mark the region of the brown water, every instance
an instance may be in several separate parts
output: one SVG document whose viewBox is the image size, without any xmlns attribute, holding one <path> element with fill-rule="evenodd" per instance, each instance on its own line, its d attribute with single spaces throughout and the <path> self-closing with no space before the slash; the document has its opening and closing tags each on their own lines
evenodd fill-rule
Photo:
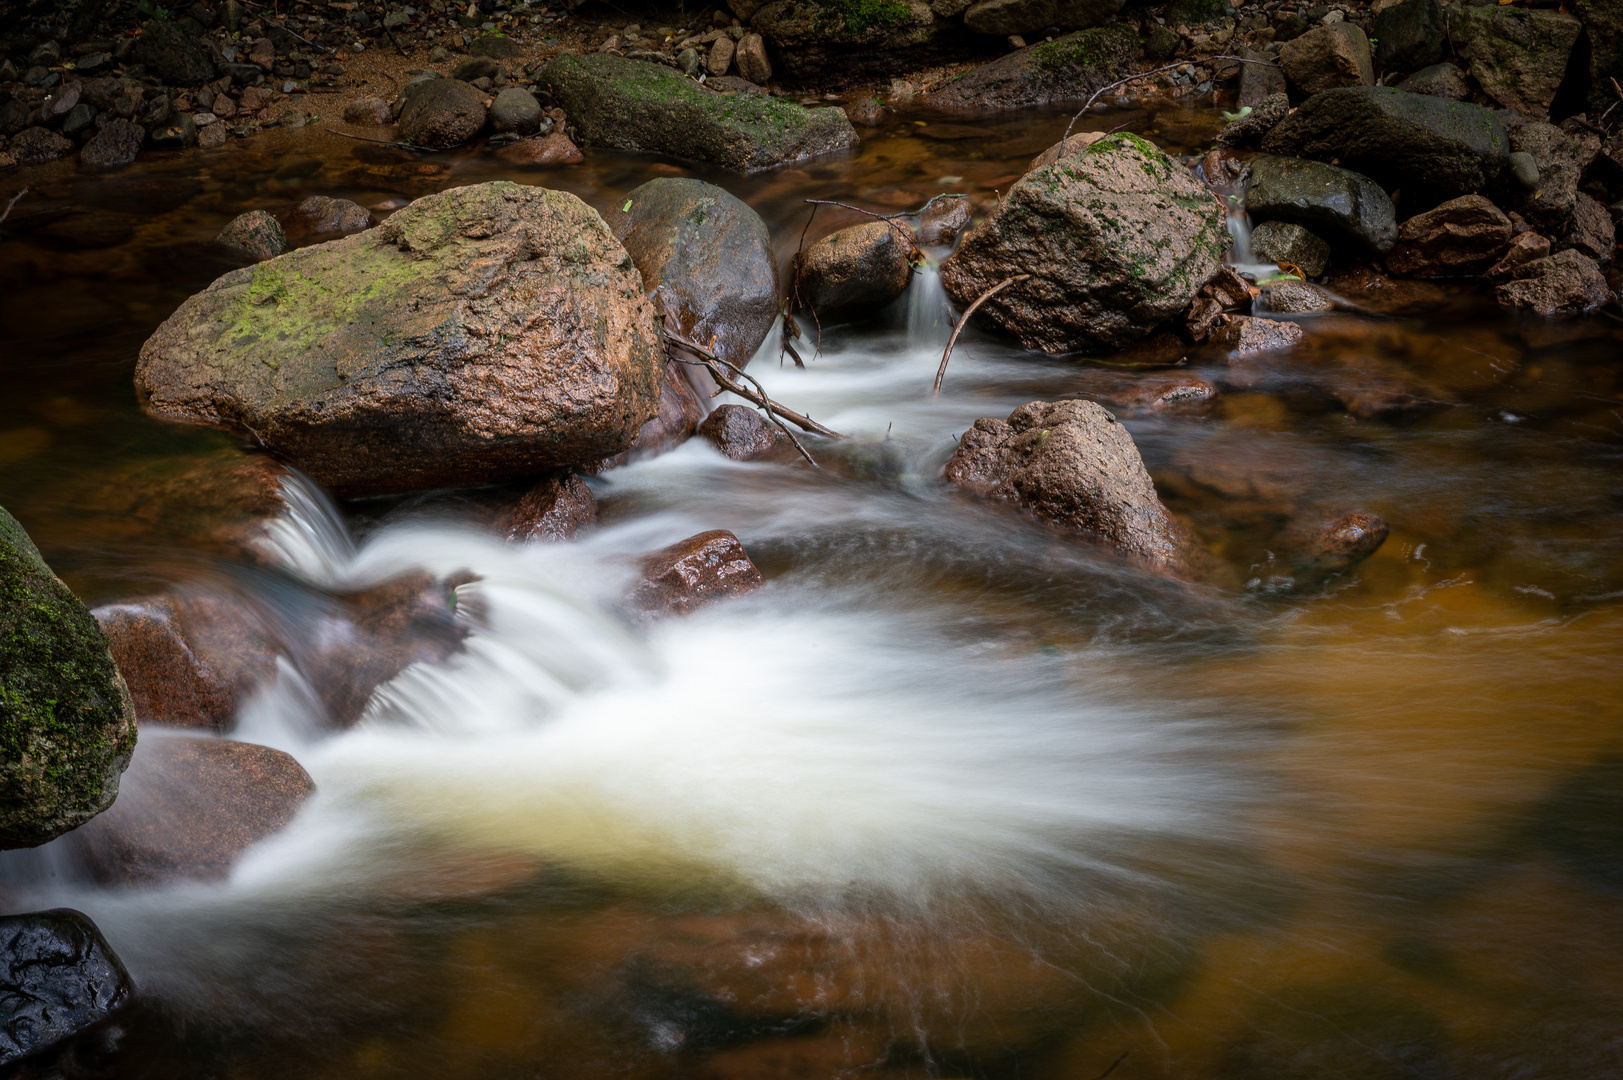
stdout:
<svg viewBox="0 0 1623 1080">
<path fill-rule="evenodd" d="M 600 477 L 604 529 L 570 550 L 509 552 L 455 521 L 457 499 L 346 508 L 361 551 L 316 509 L 300 517 L 293 571 L 322 588 L 415 566 L 480 572 L 488 649 L 441 681 L 408 672 L 356 731 L 312 734 L 292 679 L 257 701 L 236 734 L 290 749 L 321 788 L 290 831 L 250 855 L 230 883 L 123 892 L 90 888 L 48 850 L 0 864 L 16 910 L 67 902 L 95 916 L 141 986 L 131 1015 L 54 1066 L 65 1075 L 197 1077 L 892 1077 L 1181 1078 L 1600 1078 L 1623 1070 L 1623 325 L 1605 315 L 1563 324 L 1506 317 L 1467 289 L 1425 290 L 1399 310 L 1306 318 L 1307 348 L 1233 366 L 1196 351 L 1172 375 L 1201 375 L 1223 392 L 1207 407 L 1143 413 L 1121 405 L 1125 387 L 1165 372 L 1034 358 L 985 339 L 959 346 L 941 400 L 927 395 L 946 331 L 925 287 L 912 325 L 829 330 L 809 371 L 753 366 L 774 395 L 853 436 L 821 452 L 828 470 L 726 463 L 700 445 Z M 179 302 L 237 263 L 209 240 L 232 215 L 330 193 L 374 205 L 499 176 L 568 189 L 602 208 L 653 175 L 699 175 L 755 205 L 787 258 L 815 196 L 901 210 L 945 189 L 989 197 L 1060 134 L 1064 116 L 1037 112 L 989 122 L 902 115 L 850 157 L 745 179 L 605 152 L 572 169 L 516 174 L 478 153 L 419 158 L 305 129 L 98 178 L 41 168 L 0 188 L 31 187 L 0 253 L 8 392 L 0 397 L 0 498 L 91 603 L 218 575 L 238 450 L 228 436 L 156 424 L 136 409 L 130 378 L 139 344 Z M 1176 586 L 948 495 L 935 479 L 958 430 L 1030 399 L 1067 393 L 1116 401 L 1165 497 L 1222 560 L 1211 586 Z M 624 556 L 712 526 L 735 530 L 774 583 L 769 591 L 678 625 L 629 631 L 601 613 Z M 1305 575 L 1276 543 L 1283 521 L 1334 506 L 1373 510 L 1393 526 L 1382 550 L 1351 573 Z M 1219 121 L 1211 112 L 1104 113 L 1175 148 L 1199 146 Z"/>
</svg>

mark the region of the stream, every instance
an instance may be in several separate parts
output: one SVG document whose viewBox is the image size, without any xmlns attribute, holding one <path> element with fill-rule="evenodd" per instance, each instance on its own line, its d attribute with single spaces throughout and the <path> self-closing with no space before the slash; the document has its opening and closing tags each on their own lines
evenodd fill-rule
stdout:
<svg viewBox="0 0 1623 1080">
<path fill-rule="evenodd" d="M 378 691 L 358 725 L 335 733 L 291 665 L 245 706 L 232 736 L 291 752 L 318 786 L 290 827 L 249 851 L 227 880 L 124 889 L 92 886 L 62 844 L 0 855 L 0 898 L 11 912 L 70 906 L 92 916 L 139 988 L 134 1008 L 57 1064 L 64 1077 L 545 1078 L 1180 1080 L 1597 1078 L 1623 1064 L 1623 324 L 1606 313 L 1564 323 L 1508 316 L 1466 286 L 1428 286 L 1419 300 L 1302 318 L 1307 348 L 1231 362 L 1197 349 L 1172 370 L 1036 356 L 971 330 L 956 347 L 940 398 L 928 392 L 954 319 L 930 267 L 879 324 L 809 330 L 804 371 L 777 357 L 776 333 L 749 367 L 771 396 L 851 437 L 817 451 L 824 466 L 729 462 L 703 440 L 592 478 L 602 522 L 577 543 L 505 545 L 454 495 L 337 504 L 300 476 L 252 567 L 219 556 L 202 520 L 141 520 L 125 488 L 132 464 L 229 455 L 231 437 L 147 419 L 130 382 L 138 347 L 181 301 L 238 263 L 211 239 L 236 214 L 325 193 L 387 208 L 444 188 L 500 178 L 566 189 L 602 209 L 654 175 L 691 175 L 723 185 L 763 215 L 787 264 L 815 197 L 896 213 L 945 190 L 991 197 L 1061 135 L 1065 113 L 1039 110 L 972 120 L 900 113 L 857 152 L 747 178 L 603 150 L 569 169 L 504 171 L 490 154 L 412 155 L 303 128 L 209 153 L 152 154 L 116 177 L 77 176 L 69 163 L 32 170 L 33 208 L 67 211 L 0 242 L 0 323 L 7 327 L 8 390 L 0 396 L 0 499 L 90 606 L 195 581 L 338 593 L 416 570 L 475 578 L 456 589 L 469 647 L 444 664 L 413 666 Z M 1127 424 L 1167 505 L 1192 524 L 1219 564 L 1205 584 L 1175 582 L 951 492 L 939 476 L 962 430 L 1032 400 L 1081 395 L 1102 399 Z M 736 532 L 770 586 L 679 620 L 631 624 L 614 607 L 639 554 L 710 528 Z M 1392 530 L 1377 554 L 1347 573 L 1305 577 L 1272 545 L 1280 516 L 1337 508 L 1377 512 Z M 1193 153 L 1223 124 L 1215 110 L 1113 108 L 1090 119 Z M 1171 374 L 1220 387 L 1211 401 L 1156 410 L 1120 406 L 1126 383 Z"/>
</svg>

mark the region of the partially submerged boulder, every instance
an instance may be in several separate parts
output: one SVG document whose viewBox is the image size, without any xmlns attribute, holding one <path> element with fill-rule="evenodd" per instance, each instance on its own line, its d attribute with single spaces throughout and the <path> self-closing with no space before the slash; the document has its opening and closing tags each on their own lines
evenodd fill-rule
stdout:
<svg viewBox="0 0 1623 1080">
<path fill-rule="evenodd" d="M 1298 223 L 1281 220 L 1272 220 L 1256 224 L 1251 237 L 1253 254 L 1256 258 L 1282 265 L 1289 264 L 1302 271 L 1307 277 L 1314 278 L 1321 276 L 1328 265 L 1331 253 L 1329 244 L 1313 232 Z"/>
<path fill-rule="evenodd" d="M 398 118 L 398 130 L 402 139 L 414 145 L 432 149 L 447 149 L 461 145 L 474 137 L 484 127 L 487 118 L 484 95 L 471 85 L 454 77 L 410 83 L 404 90 L 405 101 Z"/>
<path fill-rule="evenodd" d="M 655 415 L 643 424 L 629 448 L 592 466 L 588 471 L 599 472 L 670 451 L 688 440 L 706 415 L 706 406 L 697 393 L 684 365 L 675 360 L 668 360 L 662 378 L 659 402 Z"/>
<path fill-rule="evenodd" d="M 577 57 L 565 54 L 551 60 L 538 76 L 569 115 L 584 139 L 593 145 L 655 153 L 708 162 L 736 172 L 755 172 L 788 162 L 854 146 L 860 141 L 843 110 L 836 108 L 806 109 L 789 101 L 764 95 L 716 93 L 666 67 L 601 53 Z"/>
<path fill-rule="evenodd" d="M 1567 72 L 1569 58 L 1584 26 L 1577 18 L 1564 12 L 1516 8 L 1496 5 L 1486 7 L 1455 5 L 1448 10 L 1448 35 L 1455 50 L 1485 94 L 1498 103 L 1531 119 L 1544 119 Z"/>
<path fill-rule="evenodd" d="M 1246 210 L 1257 220 L 1289 220 L 1310 228 L 1321 235 L 1340 237 L 1370 251 L 1383 253 L 1391 249 L 1398 237 L 1394 204 L 1379 185 L 1367 177 L 1353 171 L 1315 161 L 1264 154 L 1252 159 L 1245 197 Z"/>
<path fill-rule="evenodd" d="M 1108 411 L 1092 401 L 1031 402 L 1016 409 L 1007 420 L 981 418 L 964 434 L 944 473 L 947 479 L 981 497 L 1015 505 L 1060 528 L 1095 538 L 1123 555 L 1157 568 L 1179 572 L 1187 568 L 1193 547 L 1186 530 L 1162 505 L 1130 435 Z"/>
<path fill-rule="evenodd" d="M 0 1047 L 0 1068 L 6 1068 L 26 1057 L 37 1054 L 108 1017 L 130 1000 L 134 989 L 128 973 L 96 926 L 84 915 L 68 908 L 0 917 Z"/>
<path fill-rule="evenodd" d="M 297 463 L 316 480 L 348 496 L 495 482 L 595 462 L 627 448 L 657 407 L 664 353 L 654 315 L 631 260 L 596 213 L 571 194 L 497 181 L 446 191 L 417 200 L 374 229 L 229 273 L 180 306 L 143 347 L 135 379 L 145 409 L 166 419 L 251 430 L 267 448 Z"/>
<path fill-rule="evenodd" d="M 1227 350 L 1232 356 L 1246 356 L 1293 347 L 1303 339 L 1304 335 L 1300 326 L 1291 321 L 1240 315 L 1224 315 L 1211 333 L 1210 343 Z"/>
<path fill-rule="evenodd" d="M 570 540 L 594 526 L 597 520 L 597 503 L 592 489 L 579 474 L 569 473 L 546 477 L 525 492 L 515 505 L 499 514 L 493 525 L 495 532 L 510 542 L 549 542 Z"/>
<path fill-rule="evenodd" d="M 1025 347 L 1055 353 L 1081 349 L 1118 349 L 1184 311 L 1200 287 L 1217 272 L 1230 241 L 1222 206 L 1187 169 L 1135 134 L 1113 134 L 1080 152 L 1024 175 L 985 219 L 967 233 L 956 252 L 941 265 L 942 282 L 950 298 L 962 308 L 1004 279 L 1021 274 L 1033 275 L 989 299 L 980 309 L 986 319 L 1016 337 Z"/>
<path fill-rule="evenodd" d="M 725 530 L 712 530 L 694 536 L 646 556 L 642 561 L 643 578 L 629 597 L 631 606 L 645 617 L 684 615 L 725 597 L 752 591 L 764 585 L 764 579 L 747 554 L 735 534 Z"/>
<path fill-rule="evenodd" d="M 913 276 L 912 257 L 916 251 L 906 227 L 895 221 L 872 221 L 841 229 L 818 241 L 802 253 L 795 283 L 796 300 L 815 315 L 819 325 L 868 316 L 878 312 L 905 292 Z"/>
<path fill-rule="evenodd" d="M 0 849 L 34 846 L 79 827 L 113 803 L 136 740 L 136 718 L 131 699 L 97 624 L 83 603 L 55 576 L 17 520 L 0 508 L 0 741 Z"/>
<path fill-rule="evenodd" d="M 1524 264 L 1514 270 L 1515 279 L 1497 286 L 1496 298 L 1501 307 L 1528 311 L 1545 317 L 1568 316 L 1588 312 L 1610 301 L 1611 293 L 1605 278 L 1593 260 L 1575 250 L 1569 249 Z"/>
<path fill-rule="evenodd" d="M 699 427 L 699 432 L 727 458 L 738 461 L 747 461 L 775 455 L 789 449 L 792 445 L 787 435 L 775 425 L 767 421 L 756 409 L 741 405 L 728 403 L 717 407 Z"/>
<path fill-rule="evenodd" d="M 320 195 L 311 195 L 301 202 L 294 213 L 315 234 L 328 234 L 358 231 L 371 227 L 372 217 L 367 209 L 350 200 Z"/>
<path fill-rule="evenodd" d="M 1509 244 L 1514 229 L 1511 220 L 1491 202 L 1480 195 L 1467 195 L 1443 204 L 1435 209 L 1408 219 L 1399 226 L 1399 242 L 1387 256 L 1387 268 L 1394 274 L 1416 277 L 1468 276 L 1482 273 L 1495 263 Z"/>
<path fill-rule="evenodd" d="M 915 230 L 920 243 L 935 245 L 950 244 L 969 223 L 972 216 L 972 207 L 967 196 L 937 196 L 931 200 L 919 216 Z"/>
<path fill-rule="evenodd" d="M 1120 24 L 1094 28 L 1019 49 L 960 76 L 928 95 L 924 103 L 941 108 L 1022 108 L 1055 102 L 1080 100 L 1127 73 L 1127 66 L 1139 50 L 1138 36 L 1129 27 Z"/>
<path fill-rule="evenodd" d="M 274 216 L 264 210 L 255 210 L 240 215 L 232 220 L 216 237 L 216 242 L 240 251 L 260 260 L 272 258 L 283 253 L 287 245 L 287 237 L 281 225 Z"/>
<path fill-rule="evenodd" d="M 699 180 L 683 178 L 657 178 L 634 189 L 606 216 L 609 224 L 634 261 L 649 293 L 660 292 L 665 316 L 681 334 L 735 365 L 745 365 L 765 339 L 779 313 L 777 266 L 767 225 L 752 208 L 720 187 Z"/>
</svg>

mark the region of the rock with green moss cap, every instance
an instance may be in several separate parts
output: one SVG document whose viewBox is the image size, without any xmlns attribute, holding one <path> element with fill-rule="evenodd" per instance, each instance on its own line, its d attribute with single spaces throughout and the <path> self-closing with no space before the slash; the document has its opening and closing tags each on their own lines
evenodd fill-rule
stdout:
<svg viewBox="0 0 1623 1080">
<path fill-rule="evenodd" d="M 706 162 L 741 173 L 756 172 L 789 162 L 855 146 L 860 141 L 843 110 L 836 108 L 809 109 L 766 95 L 716 93 L 664 66 L 604 54 L 582 56 L 560 55 L 549 62 L 538 75 L 588 143 L 612 148 L 657 153 Z"/>
<path fill-rule="evenodd" d="M 1531 119 L 1545 119 L 1566 74 L 1569 60 L 1584 24 L 1571 15 L 1555 11 L 1497 7 L 1450 7 L 1447 15 L 1448 35 L 1470 74 L 1492 100 Z"/>
<path fill-rule="evenodd" d="M 56 577 L 19 523 L 0 508 L 0 849 L 39 845 L 80 826 L 111 805 L 137 739 L 134 705 L 96 622 L 82 602 Z"/>
<path fill-rule="evenodd" d="M 780 79 L 789 84 L 831 86 L 886 82 L 897 73 L 965 59 L 987 48 L 986 40 L 970 33 L 956 16 L 969 5 L 938 0 L 934 5 L 923 0 L 777 0 L 759 9 L 749 23 L 771 48 Z"/>
<path fill-rule="evenodd" d="M 1188 169 L 1138 136 L 1119 132 L 1022 177 L 986 219 L 965 236 L 956 252 L 941 265 L 941 280 L 950 297 L 961 309 L 1007 277 L 1030 274 L 982 305 L 979 316 L 1016 337 L 1024 347 L 1051 352 L 1116 350 L 1144 336 L 1188 307 L 1199 289 L 1217 272 L 1230 242 L 1222 206 Z"/>
<path fill-rule="evenodd" d="M 926 103 L 939 108 L 1022 108 L 1054 102 L 1081 100 L 1124 75 L 1141 45 L 1133 29 L 1120 24 L 1085 30 L 1061 38 L 1020 49 L 969 72 L 927 96 Z"/>
<path fill-rule="evenodd" d="M 231 272 L 183 304 L 143 346 L 135 374 L 144 408 L 162 418 L 250 431 L 263 445 L 344 496 L 493 483 L 588 464 L 627 448 L 658 405 L 663 353 L 660 333 L 633 262 L 597 213 L 572 194 L 494 181 L 419 198 L 374 229 Z"/>
</svg>

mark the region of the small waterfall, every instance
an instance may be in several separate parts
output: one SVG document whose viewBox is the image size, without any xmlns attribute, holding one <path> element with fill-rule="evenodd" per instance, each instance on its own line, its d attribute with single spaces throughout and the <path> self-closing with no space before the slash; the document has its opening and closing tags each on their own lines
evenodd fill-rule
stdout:
<svg viewBox="0 0 1623 1080">
<path fill-rule="evenodd" d="M 928 259 L 916 269 L 903 300 L 906 312 L 907 343 L 911 346 L 924 345 L 944 346 L 954 323 L 953 311 L 941 283 L 938 263 Z"/>
<path fill-rule="evenodd" d="M 346 526 L 328 495 L 315 483 L 297 472 L 291 472 L 281 481 L 280 492 L 287 509 L 270 522 L 258 545 L 266 556 L 314 583 L 330 586 L 336 582 L 340 568 L 349 566 L 355 559 L 357 552 Z"/>
</svg>

